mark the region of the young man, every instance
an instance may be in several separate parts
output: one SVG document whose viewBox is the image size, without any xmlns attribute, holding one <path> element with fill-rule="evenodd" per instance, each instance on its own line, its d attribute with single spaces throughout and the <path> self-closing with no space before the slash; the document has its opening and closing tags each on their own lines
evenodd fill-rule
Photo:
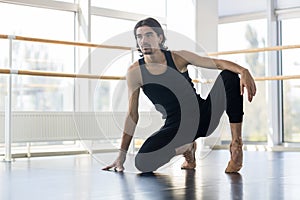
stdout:
<svg viewBox="0 0 300 200">
<path fill-rule="evenodd" d="M 113 163 L 102 170 L 108 170 L 112 168 L 116 171 L 123 171 L 126 154 L 134 133 L 139 116 L 138 110 L 140 87 L 152 102 L 158 111 L 162 113 L 165 122 L 163 126 L 146 140 L 140 149 L 135 159 L 135 164 L 138 169 L 143 172 L 152 172 L 168 162 L 173 157 L 177 155 L 184 155 L 185 161 L 182 166 L 182 169 L 194 169 L 196 165 L 195 153 L 196 149 L 196 144 L 195 140 L 200 137 L 207 137 L 215 130 L 224 111 L 226 111 L 229 118 L 232 140 L 230 147 L 231 158 L 225 171 L 227 173 L 233 173 L 237 172 L 241 169 L 243 160 L 242 143 L 241 131 L 242 133 L 243 101 L 244 87 L 246 87 L 248 94 L 248 100 L 251 101 L 256 92 L 256 88 L 254 80 L 248 70 L 230 61 L 209 58 L 200 56 L 188 51 L 168 51 L 164 44 L 166 39 L 161 25 L 154 18 L 148 18 L 138 22 L 134 29 L 134 34 L 137 42 L 137 46 L 142 56 L 137 62 L 133 63 L 128 70 L 127 77 L 129 104 L 128 114 L 126 118 L 119 155 Z M 218 69 L 222 71 L 216 80 L 207 98 L 203 99 L 196 93 L 195 89 L 187 70 L 187 65 L 192 65 L 212 69 Z"/>
</svg>

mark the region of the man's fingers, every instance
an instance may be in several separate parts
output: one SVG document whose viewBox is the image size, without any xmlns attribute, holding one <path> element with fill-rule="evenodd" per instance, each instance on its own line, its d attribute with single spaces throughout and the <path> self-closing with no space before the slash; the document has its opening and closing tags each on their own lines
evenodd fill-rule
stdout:
<svg viewBox="0 0 300 200">
<path fill-rule="evenodd" d="M 103 168 L 102 169 L 102 170 L 106 170 L 107 171 L 111 169 L 113 169 L 113 171 L 118 172 L 123 172 L 124 171 L 124 167 L 122 166 L 118 167 L 114 164 L 107 166 Z"/>
<path fill-rule="evenodd" d="M 124 167 L 116 167 L 115 166 L 114 171 L 119 172 L 123 172 L 124 171 Z"/>
<path fill-rule="evenodd" d="M 253 82 L 254 86 L 253 89 L 254 87 L 253 92 L 253 96 L 255 96 L 257 88 L 256 90 L 256 87 L 255 82 L 254 84 Z"/>
<path fill-rule="evenodd" d="M 242 81 L 241 82 L 240 87 L 241 95 L 243 95 L 245 91 L 244 92 L 245 88 L 243 87 L 246 87 L 248 99 L 249 102 L 251 102 L 256 93 L 256 87 L 254 82 L 252 83 L 253 82 L 247 83 L 247 84 Z"/>
<path fill-rule="evenodd" d="M 241 93 L 239 94 L 243 95 L 244 93 L 244 85 L 242 84 L 240 84 L 240 91 Z"/>
<path fill-rule="evenodd" d="M 114 165 L 111 165 L 107 166 L 101 169 L 104 170 L 108 170 L 112 168 L 113 166 L 114 168 Z"/>
<path fill-rule="evenodd" d="M 248 101 L 251 102 L 253 98 L 253 96 L 251 92 L 252 91 L 248 91 Z"/>
<path fill-rule="evenodd" d="M 110 169 L 112 167 L 104 167 L 106 168 L 102 168 L 102 170 L 106 170 L 106 171 Z"/>
<path fill-rule="evenodd" d="M 252 86 L 247 88 L 248 94 L 248 100 L 251 102 L 256 93 L 256 87 L 254 83 L 253 85 L 250 85 Z"/>
</svg>

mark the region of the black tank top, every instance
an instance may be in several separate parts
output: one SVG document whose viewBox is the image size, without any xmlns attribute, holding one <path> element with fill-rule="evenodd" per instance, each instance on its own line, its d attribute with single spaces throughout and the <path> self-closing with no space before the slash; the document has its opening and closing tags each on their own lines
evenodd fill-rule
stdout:
<svg viewBox="0 0 300 200">
<path fill-rule="evenodd" d="M 143 84 L 142 87 L 144 93 L 150 100 L 154 105 L 158 111 L 162 113 L 163 117 L 168 119 L 172 118 L 172 121 L 180 120 L 181 113 L 183 108 L 185 109 L 185 112 L 193 112 L 193 109 L 195 109 L 195 99 L 198 99 L 194 86 L 190 77 L 188 71 L 182 73 L 178 71 L 175 65 L 170 51 L 164 51 L 162 50 L 165 56 L 167 63 L 167 68 L 165 72 L 158 75 L 154 75 L 149 72 L 145 65 L 144 58 L 139 59 L 139 63 L 141 71 Z M 192 106 L 186 106 L 190 104 Z M 198 100 L 197 105 L 198 107 Z"/>
</svg>

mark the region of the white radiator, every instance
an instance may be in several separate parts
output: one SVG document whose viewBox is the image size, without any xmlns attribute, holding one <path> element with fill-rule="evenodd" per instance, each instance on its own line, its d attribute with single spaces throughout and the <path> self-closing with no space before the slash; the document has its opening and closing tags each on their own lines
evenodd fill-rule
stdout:
<svg viewBox="0 0 300 200">
<path fill-rule="evenodd" d="M 115 113 L 111 112 L 100 112 L 96 113 L 92 112 L 12 112 L 12 142 L 32 142 L 55 141 L 82 140 L 96 140 L 120 138 L 122 134 L 123 127 L 126 113 L 122 112 Z M 144 138 L 152 133 L 160 127 L 163 122 L 159 113 L 140 112 L 140 119 L 136 131 L 135 136 L 139 138 Z M 0 113 L 0 142 L 4 143 L 4 125 L 5 119 L 4 113 Z"/>
</svg>

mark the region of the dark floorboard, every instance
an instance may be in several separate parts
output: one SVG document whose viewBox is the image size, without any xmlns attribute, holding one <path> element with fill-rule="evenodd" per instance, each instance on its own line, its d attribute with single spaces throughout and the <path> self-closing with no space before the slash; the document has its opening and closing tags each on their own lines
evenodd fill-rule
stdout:
<svg viewBox="0 0 300 200">
<path fill-rule="evenodd" d="M 153 174 L 140 174 L 133 166 L 133 155 L 129 155 L 126 162 L 126 172 L 118 173 L 99 170 L 104 166 L 114 160 L 116 153 L 104 153 L 91 156 L 87 155 L 47 157 L 24 159 L 16 159 L 13 163 L 0 162 L 0 200 L 7 200 L 87 200 L 91 199 L 108 200 L 134 200 L 138 199 L 145 200 L 187 199 L 191 200 L 196 199 L 219 200 L 236 199 L 255 200 L 300 199 L 300 152 L 274 152 L 244 151 L 244 166 L 240 173 L 228 175 L 224 173 L 229 157 L 229 152 L 222 150 L 215 150 L 204 156 L 198 155 L 198 165 L 195 171 L 189 171 L 179 170 L 183 157 L 177 157 L 168 165 L 163 167 Z"/>
</svg>

